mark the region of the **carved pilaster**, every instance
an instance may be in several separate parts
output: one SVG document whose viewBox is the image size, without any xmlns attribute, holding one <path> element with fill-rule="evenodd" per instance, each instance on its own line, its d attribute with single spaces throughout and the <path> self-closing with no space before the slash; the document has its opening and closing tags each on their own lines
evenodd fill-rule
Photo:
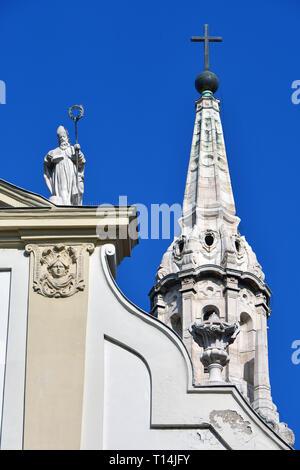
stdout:
<svg viewBox="0 0 300 470">
<path fill-rule="evenodd" d="M 193 309 L 193 304 L 194 296 L 196 292 L 195 286 L 195 282 L 194 278 L 190 277 L 186 277 L 181 279 L 181 288 L 180 290 L 182 298 L 182 338 L 184 343 L 188 350 L 191 355 L 193 361 L 192 346 L 192 338 L 189 331 L 189 327 L 194 320 Z"/>
<path fill-rule="evenodd" d="M 266 304 L 266 299 L 264 295 L 260 293 L 257 297 L 256 305 L 255 305 L 258 316 L 255 346 L 254 376 L 254 401 L 253 405 L 255 409 L 259 409 L 261 399 L 270 401 L 269 407 L 271 410 L 274 406 L 272 402 L 269 376 L 268 353 L 267 328 L 267 317 L 269 310 Z"/>
<path fill-rule="evenodd" d="M 266 300 L 265 295 L 261 294 L 257 296 L 256 310 L 258 315 L 258 328 L 256 332 L 255 352 L 254 369 L 254 400 L 252 405 L 254 409 L 276 429 L 279 422 L 279 417 L 274 404 L 272 400 L 270 383 L 269 378 L 268 351 L 267 332 L 267 315 L 269 310 L 266 304 Z"/>
<path fill-rule="evenodd" d="M 166 309 L 166 305 L 163 299 L 163 298 L 162 294 L 158 293 L 153 297 L 152 302 L 151 315 L 161 320 L 164 318 L 165 311 Z"/>
<path fill-rule="evenodd" d="M 226 310 L 226 321 L 230 323 L 233 322 L 239 321 L 238 302 L 237 302 L 239 291 L 238 280 L 232 276 L 228 276 L 226 279 L 225 289 L 224 290 L 225 294 Z M 236 342 L 230 346 L 230 362 L 226 369 L 226 377 L 228 381 L 237 385 L 241 390 L 241 378 L 243 374 L 241 367 L 240 355 L 238 342 Z"/>
</svg>

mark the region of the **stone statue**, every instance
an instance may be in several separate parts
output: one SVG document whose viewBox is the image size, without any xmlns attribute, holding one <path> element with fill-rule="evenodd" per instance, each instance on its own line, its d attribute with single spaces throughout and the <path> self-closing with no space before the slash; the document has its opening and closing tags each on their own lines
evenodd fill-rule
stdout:
<svg viewBox="0 0 300 470">
<path fill-rule="evenodd" d="M 57 133 L 59 146 L 47 154 L 44 160 L 44 179 L 51 194 L 50 201 L 58 205 L 82 205 L 82 199 L 84 188 L 84 171 L 85 159 L 78 143 L 72 146 L 67 131 L 63 126 L 58 126 Z M 77 154 L 78 156 L 78 176 L 77 173 Z"/>
</svg>

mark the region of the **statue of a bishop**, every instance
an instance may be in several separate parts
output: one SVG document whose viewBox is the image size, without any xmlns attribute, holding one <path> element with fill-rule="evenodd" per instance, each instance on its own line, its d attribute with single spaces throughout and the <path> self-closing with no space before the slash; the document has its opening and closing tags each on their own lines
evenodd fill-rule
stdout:
<svg viewBox="0 0 300 470">
<path fill-rule="evenodd" d="M 78 143 L 72 146 L 69 137 L 68 132 L 63 126 L 59 126 L 57 130 L 58 142 L 59 146 L 53 150 L 49 151 L 44 160 L 44 179 L 51 194 L 50 201 L 58 205 L 82 205 L 82 201 L 84 186 L 84 171 L 85 159 Z"/>
</svg>

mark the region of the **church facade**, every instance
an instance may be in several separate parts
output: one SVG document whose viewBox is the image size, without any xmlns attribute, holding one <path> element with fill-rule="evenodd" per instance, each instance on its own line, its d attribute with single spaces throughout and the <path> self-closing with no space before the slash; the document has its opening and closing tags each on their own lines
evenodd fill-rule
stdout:
<svg viewBox="0 0 300 470">
<path fill-rule="evenodd" d="M 82 197 L 83 187 L 76 186 L 76 154 L 81 156 L 81 166 L 77 170 L 83 172 L 84 158 L 63 139 L 63 146 L 47 155 L 46 181 L 52 194 L 50 200 L 0 180 L 0 221 L 1 361 L 0 376 L 1 398 L 1 449 L 180 449 L 184 450 L 291 449 L 294 442 L 293 432 L 280 419 L 271 395 L 268 365 L 267 322 L 270 313 L 270 290 L 264 280 L 264 273 L 246 239 L 239 232 L 219 110 L 219 101 L 213 96 L 218 86 L 218 78 L 207 69 L 196 78 L 196 86 L 201 96 L 196 102 L 196 116 L 181 219 L 181 231 L 162 258 L 150 296 L 151 313 L 142 311 L 124 296 L 115 282 L 117 267 L 125 256 L 130 256 L 138 240 L 131 237 L 129 227 L 138 223 L 135 207 L 92 207 L 77 204 Z M 110 235 L 106 238 L 99 237 L 99 229 Z M 65 194 L 70 180 L 73 193 Z M 63 168 L 65 180 L 60 177 L 59 168 Z M 54 167 L 53 158 L 61 165 Z M 65 169 L 70 168 L 70 179 Z M 59 202 L 71 199 L 69 204 Z"/>
</svg>

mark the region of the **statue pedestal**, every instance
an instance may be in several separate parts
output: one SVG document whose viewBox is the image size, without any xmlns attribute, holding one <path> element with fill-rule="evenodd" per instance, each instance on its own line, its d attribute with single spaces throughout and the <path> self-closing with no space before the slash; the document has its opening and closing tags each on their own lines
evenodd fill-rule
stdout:
<svg viewBox="0 0 300 470">
<path fill-rule="evenodd" d="M 53 204 L 58 205 L 64 205 L 62 199 L 58 196 L 51 196 L 49 199 Z"/>
</svg>

